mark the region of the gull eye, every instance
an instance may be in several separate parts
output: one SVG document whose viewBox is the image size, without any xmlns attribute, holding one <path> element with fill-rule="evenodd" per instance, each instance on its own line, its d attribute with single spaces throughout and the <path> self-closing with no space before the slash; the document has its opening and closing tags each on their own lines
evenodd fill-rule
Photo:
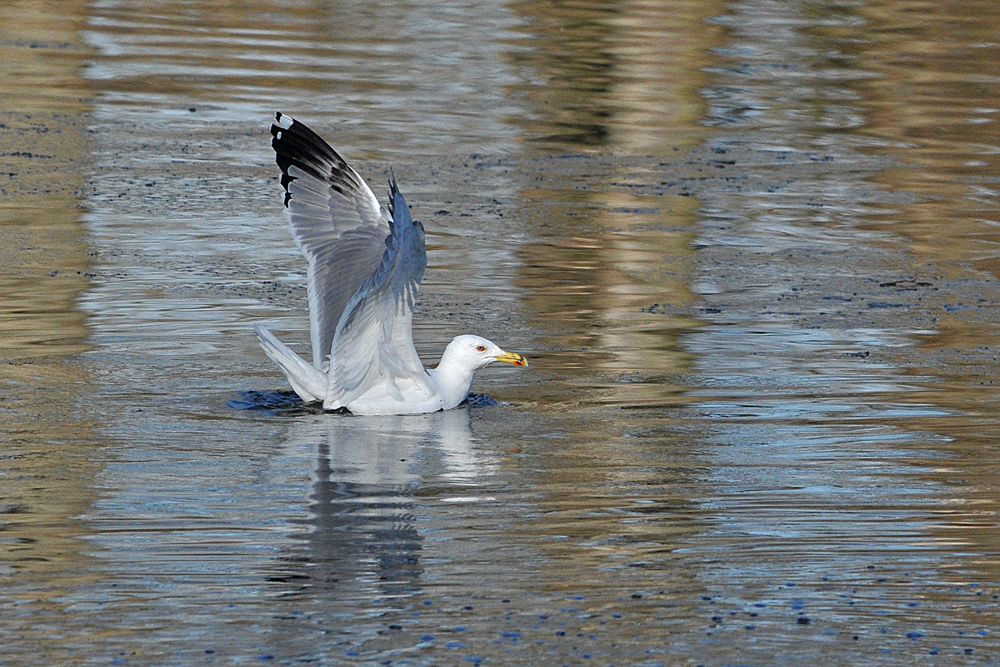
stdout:
<svg viewBox="0 0 1000 667">
<path fill-rule="evenodd" d="M 477 351 L 482 352 L 486 351 L 486 350 L 485 346 L 481 345 L 477 345 L 476 348 Z"/>
</svg>

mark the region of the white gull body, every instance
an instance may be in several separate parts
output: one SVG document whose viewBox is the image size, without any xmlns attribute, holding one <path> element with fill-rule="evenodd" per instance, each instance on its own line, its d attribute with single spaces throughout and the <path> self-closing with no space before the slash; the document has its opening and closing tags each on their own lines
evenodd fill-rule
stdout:
<svg viewBox="0 0 1000 667">
<path fill-rule="evenodd" d="M 497 361 L 527 366 L 523 356 L 505 351 L 480 336 L 462 335 L 449 342 L 436 369 L 424 369 L 412 341 L 412 312 L 427 261 L 422 223 L 411 218 L 409 209 L 393 178 L 390 182 L 389 205 L 384 209 L 362 178 L 324 140 L 300 122 L 278 112 L 271 127 L 272 143 L 285 192 L 285 215 L 292 235 L 308 261 L 307 285 L 313 362 L 307 362 L 258 323 L 253 327 L 265 352 L 280 368 L 296 393 L 306 402 L 321 402 L 328 411 L 344 408 L 355 414 L 374 415 L 427 413 L 454 408 L 468 397 L 475 372 Z"/>
</svg>

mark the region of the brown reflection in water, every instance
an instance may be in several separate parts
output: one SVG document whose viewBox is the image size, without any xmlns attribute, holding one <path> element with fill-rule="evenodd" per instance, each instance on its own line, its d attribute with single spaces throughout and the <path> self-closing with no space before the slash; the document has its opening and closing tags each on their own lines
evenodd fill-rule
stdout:
<svg viewBox="0 0 1000 667">
<path fill-rule="evenodd" d="M 685 399 L 676 377 L 690 367 L 690 357 L 677 342 L 679 333 L 696 323 L 678 313 L 695 299 L 689 289 L 694 219 L 699 202 L 690 197 L 638 195 L 628 184 L 658 182 L 661 162 L 679 160 L 687 148 L 702 142 L 705 130 L 692 120 L 704 112 L 698 89 L 704 82 L 705 55 L 719 31 L 703 20 L 719 9 L 712 4 L 655 2 L 641 3 L 517 3 L 512 8 L 525 19 L 523 49 L 510 56 L 522 79 L 539 81 L 524 94 L 529 112 L 516 120 L 538 157 L 522 160 L 518 216 L 532 234 L 521 250 L 520 285 L 531 322 L 541 329 L 545 349 L 534 350 L 532 373 L 555 380 L 536 384 L 521 399 L 547 411 L 568 412 L 565 434 L 546 443 L 541 518 L 520 527 L 525 538 L 544 549 L 557 567 L 536 583 L 547 590 L 599 591 L 606 585 L 609 569 L 633 568 L 654 553 L 669 553 L 692 528 L 683 481 L 697 463 L 663 417 L 647 422 L 637 413 L 593 411 L 596 406 L 631 407 L 674 405 Z M 669 471 L 642 465 L 660 458 L 663 448 L 676 448 L 675 468 Z M 650 574 L 640 566 L 629 571 L 640 579 Z M 642 434 L 641 438 L 625 438 L 625 429 Z M 668 585 L 662 570 L 657 571 L 658 582 Z M 617 491 L 628 488 L 627 500 Z"/>
<path fill-rule="evenodd" d="M 993 23 L 982 19 L 995 13 L 996 3 L 981 0 L 935 6 L 921 5 L 920 12 L 913 12 L 911 1 L 887 2 L 858 9 L 870 23 L 866 32 L 872 41 L 857 48 L 857 65 L 878 75 L 860 84 L 869 121 L 864 131 L 884 144 L 885 150 L 904 163 L 898 168 L 883 170 L 874 178 L 896 190 L 914 192 L 928 199 L 908 206 L 889 218 L 895 230 L 912 238 L 912 249 L 928 262 L 944 262 L 940 269 L 960 272 L 972 265 L 1000 276 L 998 185 L 1000 174 L 1000 110 L 997 105 L 1000 88 L 1000 52 Z"/>
<path fill-rule="evenodd" d="M 0 131 L 3 147 L 3 175 L 0 187 L 0 360 L 0 435 L 4 464 L 0 471 L 0 576 L 20 585 L 29 585 L 38 574 L 51 584 L 53 575 L 81 568 L 78 515 L 85 511 L 94 496 L 91 486 L 94 470 L 87 451 L 94 443 L 87 423 L 81 419 L 79 402 L 87 390 L 89 377 L 73 356 L 86 349 L 85 317 L 74 304 L 88 284 L 88 250 L 83 237 L 77 194 L 83 183 L 88 147 L 86 128 L 88 106 L 77 76 L 86 52 L 77 40 L 86 2 L 10 2 L 0 10 L 0 95 L 4 102 Z M 48 587 L 32 591 L 32 597 L 48 598 L 65 592 Z"/>
<path fill-rule="evenodd" d="M 1000 402 L 996 380 L 1000 359 L 996 352 L 998 291 L 995 278 L 1000 277 L 1000 189 L 1000 77 L 1000 54 L 994 22 L 985 18 L 996 14 L 996 4 L 985 0 L 940 4 L 896 0 L 853 7 L 863 23 L 823 29 L 849 57 L 853 69 L 870 73 L 855 84 L 866 124 L 856 130 L 862 143 L 897 160 L 899 165 L 878 171 L 870 178 L 891 191 L 918 194 L 918 202 L 893 204 L 872 226 L 887 227 L 906 238 L 914 257 L 914 277 L 903 287 L 920 294 L 924 304 L 936 317 L 932 332 L 920 337 L 919 373 L 935 377 L 924 390 L 897 397 L 901 402 L 952 408 L 952 416 L 909 417 L 899 426 L 946 436 L 934 448 L 936 457 L 920 462 L 934 481 L 946 484 L 952 495 L 940 504 L 930 525 L 937 543 L 955 550 L 954 566 L 964 568 L 974 563 L 995 580 L 998 566 L 996 530 L 998 461 L 995 454 L 1000 431 L 997 413 Z"/>
<path fill-rule="evenodd" d="M 528 135 L 541 142 L 570 147 L 601 146 L 607 142 L 613 110 L 610 98 L 615 72 L 615 55 L 608 46 L 609 37 L 614 31 L 613 22 L 622 10 L 613 3 L 587 2 L 564 5 L 554 2 L 514 2 L 511 7 L 514 12 L 526 19 L 527 23 L 523 29 L 530 37 L 523 52 L 512 52 L 509 57 L 514 65 L 538 76 L 536 84 L 527 90 L 528 106 L 533 112 L 532 117 L 523 121 L 534 133 Z M 522 79 L 532 81 L 530 74 Z"/>
<path fill-rule="evenodd" d="M 573 151 L 591 147 L 648 154 L 699 143 L 704 135 L 695 121 L 703 116 L 704 103 L 696 92 L 706 79 L 701 69 L 707 64 L 706 47 L 718 41 L 721 31 L 703 21 L 721 8 L 721 3 L 684 1 L 640 0 L 622 3 L 588 2 L 513 2 L 510 9 L 524 19 L 523 36 L 505 56 L 520 72 L 518 87 L 510 89 L 510 96 L 524 96 L 528 113 L 511 121 L 524 129 L 527 139 L 540 149 Z"/>
<path fill-rule="evenodd" d="M 924 273 L 915 277 L 935 285 L 944 280 L 975 281 L 1000 277 L 1000 113 L 996 100 L 1000 99 L 1000 51 L 992 23 L 982 19 L 995 13 L 995 3 L 977 1 L 922 8 L 912 13 L 910 2 L 893 2 L 858 9 L 869 22 L 870 43 L 857 47 L 859 65 L 879 75 L 861 85 L 869 123 L 864 131 L 884 145 L 886 151 L 900 161 L 900 166 L 881 171 L 873 178 L 894 190 L 920 194 L 920 201 L 895 207 L 883 221 L 908 239 Z M 995 354 L 981 354 L 997 343 L 996 289 L 970 286 L 968 294 L 941 304 L 934 335 L 922 338 L 922 345 L 945 362 L 936 371 L 953 379 L 953 391 L 935 392 L 934 402 L 979 414 L 994 412 L 1000 399 L 994 387 L 998 359 Z M 963 418 L 962 437 L 995 439 L 1000 431 L 995 421 L 985 434 L 977 421 Z"/>
<path fill-rule="evenodd" d="M 657 159 L 627 167 L 628 160 L 607 160 L 585 156 L 539 159 L 521 187 L 519 217 L 531 221 L 534 239 L 523 246 L 520 285 L 526 289 L 526 304 L 539 326 L 550 332 L 544 339 L 551 349 L 539 352 L 538 370 L 576 378 L 573 390 L 560 385 L 557 395 L 543 396 L 533 387 L 533 399 L 553 409 L 596 398 L 589 391 L 597 388 L 597 401 L 629 405 L 661 403 L 679 391 L 667 378 L 687 369 L 688 361 L 677 345 L 677 332 L 692 323 L 688 319 L 664 315 L 693 300 L 688 288 L 691 225 L 698 202 L 686 197 L 645 197 L 629 193 L 627 182 L 652 182 Z M 716 8 L 702 3 L 518 3 L 511 7 L 524 18 L 524 36 L 509 58 L 525 80 L 538 82 L 524 93 L 529 113 L 515 120 L 535 148 L 546 153 L 600 149 L 602 153 L 677 158 L 685 148 L 703 140 L 701 127 L 692 121 L 704 112 L 698 89 L 703 84 L 706 47 L 719 32 L 703 20 Z M 522 170 L 530 172 L 534 166 L 526 160 Z"/>
<path fill-rule="evenodd" d="M 102 18 L 99 26 L 87 26 L 86 39 L 102 51 L 100 60 L 89 67 L 88 74 L 105 93 L 121 92 L 130 98 L 153 99 L 167 95 L 191 95 L 203 91 L 213 100 L 260 94 L 262 81 L 288 76 L 291 62 L 297 65 L 296 87 L 317 89 L 325 85 L 322 77 L 309 75 L 320 65 L 310 54 L 315 49 L 306 47 L 310 39 L 320 38 L 332 22 L 322 2 L 296 3 L 235 3 L 230 0 L 200 0 L 196 3 L 166 3 L 141 1 L 102 5 L 94 13 Z M 275 35 L 262 28 L 277 23 L 302 40 L 299 44 L 272 41 Z"/>
<path fill-rule="evenodd" d="M 531 387 L 533 399 L 546 409 L 562 409 L 592 402 L 634 406 L 660 404 L 681 390 L 670 379 L 688 368 L 689 358 L 678 346 L 677 333 L 694 323 L 686 317 L 668 315 L 670 311 L 693 300 L 687 288 L 688 265 L 692 233 L 684 228 L 694 204 L 689 198 L 647 200 L 624 196 L 593 182 L 587 192 L 522 191 L 522 216 L 538 223 L 534 241 L 522 247 L 522 274 L 517 283 L 528 290 L 524 300 L 536 323 L 549 332 L 542 337 L 549 349 L 537 352 L 537 372 L 558 374 L 564 380 L 550 387 Z M 566 196 L 556 207 L 553 198 Z M 675 202 L 678 208 L 664 210 Z"/>
</svg>

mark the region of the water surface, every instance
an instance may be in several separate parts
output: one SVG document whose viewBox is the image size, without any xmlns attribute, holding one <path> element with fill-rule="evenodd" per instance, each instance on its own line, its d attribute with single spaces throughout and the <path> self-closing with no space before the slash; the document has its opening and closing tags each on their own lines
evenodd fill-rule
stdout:
<svg viewBox="0 0 1000 667">
<path fill-rule="evenodd" d="M 909 3 L 574 3 L 449 3 L 445 4 L 257 3 L 251 8 L 204 0 L 179 4 L 107 2 L 16 3 L 0 12 L 3 167 L 0 174 L 0 438 L 0 571 L 4 664 L 666 664 L 988 664 L 997 660 L 997 309 L 997 47 L 980 1 L 938 10 Z M 531 358 L 529 369 L 488 369 L 475 386 L 500 404 L 416 417 L 358 418 L 265 403 L 287 387 L 256 345 L 249 326 L 260 320 L 303 350 L 308 341 L 303 262 L 285 230 L 267 127 L 276 109 L 298 117 L 325 135 L 381 193 L 390 165 L 428 234 L 429 264 L 414 329 L 418 350 L 429 365 L 452 336 L 471 329 Z"/>
</svg>

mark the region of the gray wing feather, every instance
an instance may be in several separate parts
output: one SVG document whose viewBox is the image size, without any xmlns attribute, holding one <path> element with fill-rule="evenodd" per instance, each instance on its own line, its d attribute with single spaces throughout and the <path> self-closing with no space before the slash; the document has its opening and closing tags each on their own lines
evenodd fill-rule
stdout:
<svg viewBox="0 0 1000 667">
<path fill-rule="evenodd" d="M 314 367 L 322 369 L 331 350 L 338 323 L 348 302 L 378 267 L 385 249 L 386 237 L 390 233 L 388 212 L 381 208 L 374 194 L 364 181 L 330 145 L 302 123 L 278 112 L 271 128 L 272 144 L 282 175 L 281 182 L 285 190 L 285 214 L 292 235 L 308 261 L 307 283 Z"/>
<path fill-rule="evenodd" d="M 413 345 L 411 330 L 413 310 L 426 264 L 424 233 L 420 223 L 412 220 L 406 203 L 393 180 L 390 184 L 390 200 L 392 204 L 391 234 L 386 238 L 384 251 L 378 268 L 354 295 L 344 311 L 333 342 L 327 399 L 346 405 L 377 384 L 384 383 L 394 399 L 404 401 L 396 381 L 406 379 L 411 389 L 414 383 L 425 388 L 428 396 L 433 393 L 426 373 Z"/>
</svg>

